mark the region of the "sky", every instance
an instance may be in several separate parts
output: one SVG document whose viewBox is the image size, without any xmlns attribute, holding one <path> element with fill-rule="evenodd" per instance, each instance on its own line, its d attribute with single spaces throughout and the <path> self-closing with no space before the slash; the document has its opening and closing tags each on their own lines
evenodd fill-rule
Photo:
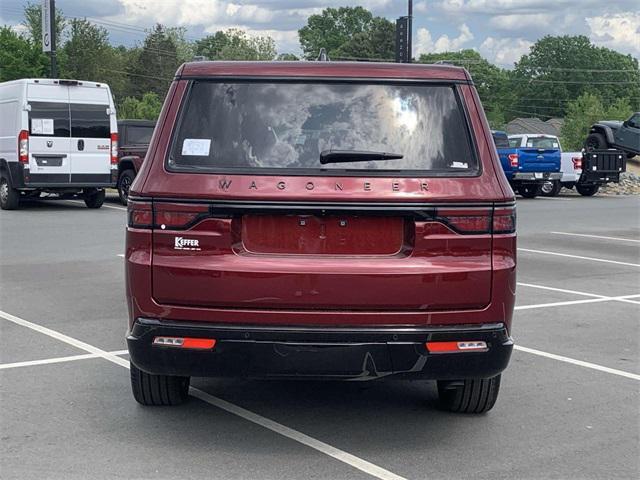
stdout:
<svg viewBox="0 0 640 480">
<path fill-rule="evenodd" d="M 470 48 L 477 50 L 490 61 L 508 68 L 526 52 L 537 39 L 545 35 L 587 35 L 593 43 L 640 58 L 640 0 L 414 0 L 414 56 L 424 53 L 448 51 Z M 377 16 L 381 16 L 393 21 L 406 13 L 407 0 L 248 0 L 56 0 L 56 5 L 66 16 L 87 18 L 98 22 L 109 31 L 111 43 L 131 46 L 143 42 L 145 29 L 158 22 L 171 26 L 187 27 L 187 39 L 194 40 L 221 29 L 240 28 L 254 35 L 268 35 L 275 39 L 279 53 L 300 53 L 297 30 L 306 24 L 307 16 L 321 12 L 324 7 L 363 6 Z M 0 0 L 0 24 L 19 25 L 26 0 Z"/>
</svg>

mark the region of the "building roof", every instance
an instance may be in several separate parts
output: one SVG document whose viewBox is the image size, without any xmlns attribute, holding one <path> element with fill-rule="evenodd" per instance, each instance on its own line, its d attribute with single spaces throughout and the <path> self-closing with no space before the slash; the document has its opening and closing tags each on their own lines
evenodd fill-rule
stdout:
<svg viewBox="0 0 640 480">
<path fill-rule="evenodd" d="M 545 122 L 538 118 L 533 117 L 529 118 L 518 118 L 514 119 L 507 124 L 506 128 L 507 134 L 522 134 L 533 133 L 559 136 L 564 120 L 559 118 L 552 118 Z"/>
</svg>

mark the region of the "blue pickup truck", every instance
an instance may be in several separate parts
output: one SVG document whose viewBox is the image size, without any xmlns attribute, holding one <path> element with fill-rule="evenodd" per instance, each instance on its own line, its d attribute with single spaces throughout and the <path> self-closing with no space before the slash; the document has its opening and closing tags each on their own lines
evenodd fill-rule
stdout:
<svg viewBox="0 0 640 480">
<path fill-rule="evenodd" d="M 562 176 L 561 169 L 561 151 L 557 137 L 539 134 L 528 134 L 508 135 L 501 131 L 492 131 L 498 154 L 505 174 L 514 191 L 526 198 L 533 198 L 540 194 L 543 184 L 560 180 Z"/>
</svg>

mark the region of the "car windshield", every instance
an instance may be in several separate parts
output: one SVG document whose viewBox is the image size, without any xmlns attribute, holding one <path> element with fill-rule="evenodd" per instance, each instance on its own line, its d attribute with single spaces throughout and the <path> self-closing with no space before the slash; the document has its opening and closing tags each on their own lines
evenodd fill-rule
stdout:
<svg viewBox="0 0 640 480">
<path fill-rule="evenodd" d="M 452 86 L 343 83 L 225 83 L 198 81 L 192 85 L 174 141 L 168 163 L 169 169 L 206 171 L 267 169 L 272 170 L 330 171 L 369 170 L 394 172 L 427 171 L 468 174 L 477 170 L 477 160 L 473 154 L 466 121 L 455 91 Z M 390 152 L 402 155 L 401 159 L 342 162 L 321 165 L 320 153 L 328 150 Z"/>
</svg>

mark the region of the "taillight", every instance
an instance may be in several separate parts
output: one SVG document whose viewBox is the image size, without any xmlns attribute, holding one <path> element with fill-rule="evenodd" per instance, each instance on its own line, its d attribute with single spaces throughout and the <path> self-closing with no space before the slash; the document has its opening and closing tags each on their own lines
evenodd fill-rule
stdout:
<svg viewBox="0 0 640 480">
<path fill-rule="evenodd" d="M 216 339 L 199 338 L 189 337 L 159 337 L 154 337 L 153 345 L 157 346 L 205 350 L 210 350 L 214 348 L 216 344 Z"/>
<path fill-rule="evenodd" d="M 170 203 L 163 204 L 158 202 L 154 207 L 155 218 L 154 223 L 155 228 L 174 230 L 180 230 L 189 228 L 203 218 L 209 216 L 209 209 L 207 205 L 202 205 Z"/>
<path fill-rule="evenodd" d="M 574 157 L 572 158 L 573 166 L 574 170 L 577 170 L 582 169 L 582 158 L 580 157 Z"/>
<path fill-rule="evenodd" d="M 495 208 L 493 216 L 492 229 L 494 234 L 503 234 L 514 233 L 516 230 L 516 211 L 515 207 L 506 207 L 502 208 Z"/>
<path fill-rule="evenodd" d="M 164 230 L 182 230 L 190 228 L 204 218 L 209 217 L 209 209 L 207 205 L 201 205 L 174 203 L 157 203 L 152 206 L 151 203 L 132 200 L 129 200 L 127 205 L 128 213 L 128 226 L 132 228 L 143 228 L 150 229 L 154 228 Z"/>
<path fill-rule="evenodd" d="M 514 153 L 513 154 L 509 154 L 508 157 L 511 167 L 518 167 L 519 163 L 518 156 L 518 154 Z"/>
<path fill-rule="evenodd" d="M 19 162 L 23 163 L 28 164 L 29 160 L 29 133 L 26 129 L 19 132 L 18 141 L 18 148 Z"/>
<path fill-rule="evenodd" d="M 450 209 L 437 209 L 437 219 L 441 222 L 445 224 L 451 229 L 460 234 L 487 234 L 491 232 L 491 209 L 480 209 L 476 210 L 470 209 L 466 210 Z"/>
<path fill-rule="evenodd" d="M 129 199 L 127 204 L 128 218 L 128 226 L 132 228 L 138 228 L 149 229 L 153 227 L 153 212 L 151 203 L 133 201 Z"/>
<path fill-rule="evenodd" d="M 113 165 L 117 165 L 118 163 L 118 134 L 116 133 L 111 133 L 110 138 L 111 139 L 110 146 L 111 164 Z"/>
</svg>

